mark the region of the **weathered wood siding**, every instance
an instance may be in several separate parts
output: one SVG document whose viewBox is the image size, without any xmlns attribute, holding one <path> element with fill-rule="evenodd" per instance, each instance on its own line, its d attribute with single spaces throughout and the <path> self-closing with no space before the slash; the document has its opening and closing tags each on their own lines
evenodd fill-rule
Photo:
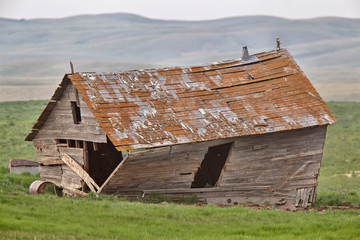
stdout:
<svg viewBox="0 0 360 240">
<path fill-rule="evenodd" d="M 61 160 L 60 155 L 58 149 L 57 143 L 55 139 L 34 139 L 33 142 L 37 157 L 38 162 L 42 165 L 49 165 L 64 164 Z"/>
<path fill-rule="evenodd" d="M 310 200 L 315 198 L 317 182 L 319 173 L 326 133 L 326 126 L 324 127 L 317 127 L 300 130 L 281 132 L 277 133 L 237 138 L 230 156 L 224 168 L 223 174 L 218 184 L 219 188 L 245 187 L 246 189 L 251 183 L 251 187 L 267 189 L 256 194 L 252 191 L 245 191 L 240 194 L 247 201 L 259 202 L 259 200 L 273 202 L 281 201 L 282 199 L 289 200 L 295 200 L 297 193 L 297 189 L 307 188 Z M 228 193 L 225 196 L 232 201 L 239 201 L 244 199 L 236 199 L 239 194 L 234 191 L 234 194 Z M 230 198 L 235 197 L 235 200 Z"/>
<path fill-rule="evenodd" d="M 72 188 L 76 188 L 77 189 L 82 187 L 82 183 L 81 182 L 82 180 L 77 173 L 76 173 L 66 165 L 62 165 L 62 175 L 61 184 L 65 186 L 68 186 Z"/>
<path fill-rule="evenodd" d="M 103 130 L 101 129 L 97 120 L 93 115 L 90 110 L 87 106 L 86 103 L 81 100 L 81 97 L 79 97 L 79 101 L 81 114 L 81 124 L 74 124 L 73 119 L 72 112 L 71 101 L 77 101 L 75 94 L 75 89 L 73 85 L 69 84 L 64 92 L 62 97 L 57 103 L 55 107 L 48 117 L 44 125 L 38 133 L 34 139 L 68 139 L 79 140 L 103 143 L 106 143 L 106 136 Z"/>
<path fill-rule="evenodd" d="M 159 148 L 131 153 L 122 166 L 111 178 L 102 191 L 104 193 L 114 193 L 122 190 L 131 189 L 144 190 L 142 189 L 175 188 L 190 188 L 191 184 L 198 169 L 207 151 L 207 144 L 188 144 L 175 146 Z"/>
<path fill-rule="evenodd" d="M 307 206 L 307 202 L 311 202 L 315 200 L 316 189 L 326 132 L 325 126 L 299 130 L 233 138 L 200 143 L 179 145 L 132 153 L 126 161 L 114 174 L 103 189 L 104 193 L 117 193 L 125 195 L 131 192 L 162 192 L 171 197 L 178 197 L 195 194 L 209 202 L 229 203 L 250 201 L 260 203 L 265 202 L 276 203 L 289 201 L 295 205 Z M 230 142 L 234 143 L 216 186 L 212 188 L 190 189 L 191 184 L 208 148 Z M 191 174 L 183 175 L 179 173 L 187 173 Z"/>
<path fill-rule="evenodd" d="M 84 160 L 85 154 L 82 148 L 69 147 L 67 143 L 59 143 L 58 139 L 71 140 L 76 140 L 76 145 L 81 141 L 86 141 L 102 143 L 107 141 L 104 131 L 101 129 L 97 120 L 92 114 L 85 102 L 81 101 L 81 97 L 77 98 L 75 93 L 75 89 L 72 84 L 69 84 L 63 93 L 62 97 L 57 101 L 56 105 L 48 117 L 44 125 L 39 131 L 33 140 L 34 145 L 38 161 L 42 166 L 40 166 L 40 175 L 45 180 L 63 184 L 61 185 L 79 189 L 81 186 L 81 178 L 60 159 L 65 152 L 82 166 L 84 166 Z M 81 123 L 75 124 L 73 119 L 71 102 L 79 102 L 81 114 Z"/>
</svg>

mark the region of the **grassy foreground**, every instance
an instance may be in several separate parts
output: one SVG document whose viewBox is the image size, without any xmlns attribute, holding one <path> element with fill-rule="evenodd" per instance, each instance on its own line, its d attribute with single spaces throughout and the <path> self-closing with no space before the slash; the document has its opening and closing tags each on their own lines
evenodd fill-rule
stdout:
<svg viewBox="0 0 360 240">
<path fill-rule="evenodd" d="M 50 194 L 36 196 L 27 194 L 28 187 L 32 181 L 39 178 L 27 174 L 19 175 L 9 175 L 5 167 L 10 158 L 22 158 L 36 160 L 32 144 L 23 141 L 28 132 L 45 105 L 47 101 L 31 101 L 27 102 L 0 102 L 0 239 L 360 239 L 360 210 L 301 211 L 296 213 L 275 211 L 265 209 L 259 210 L 237 207 L 221 208 L 210 205 L 201 207 L 170 204 L 163 205 L 132 202 L 110 196 L 79 198 L 59 198 Z M 320 177 L 317 204 L 337 204 L 343 202 L 350 202 L 354 205 L 360 204 L 360 130 L 360 103 L 329 102 L 329 106 L 339 122 L 329 127 Z"/>
<path fill-rule="evenodd" d="M 67 198 L 58 199 L 53 195 L 31 196 L 23 194 L 16 195 L 6 194 L 0 196 L 0 210 L 1 214 L 0 225 L 0 239 L 288 239 L 355 239 L 359 237 L 360 231 L 360 212 L 356 210 L 316 212 L 300 212 L 296 213 L 267 210 L 258 210 L 239 207 L 220 208 L 212 206 L 197 207 L 193 206 L 184 206 L 172 204 L 163 205 L 135 203 L 113 199 L 97 200 L 93 199 Z"/>
</svg>

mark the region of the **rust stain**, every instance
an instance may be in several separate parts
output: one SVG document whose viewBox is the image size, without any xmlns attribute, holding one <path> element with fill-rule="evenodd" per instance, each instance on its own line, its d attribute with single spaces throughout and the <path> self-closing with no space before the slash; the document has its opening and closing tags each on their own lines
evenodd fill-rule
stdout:
<svg viewBox="0 0 360 240">
<path fill-rule="evenodd" d="M 282 50 L 255 54 L 246 61 L 238 59 L 202 66 L 141 70 L 117 73 L 82 73 L 67 75 L 99 122 L 101 126 L 118 150 L 125 150 L 194 142 L 247 135 L 260 134 L 302 128 L 330 124 L 336 121 L 325 104 L 308 79 L 286 50 Z"/>
</svg>

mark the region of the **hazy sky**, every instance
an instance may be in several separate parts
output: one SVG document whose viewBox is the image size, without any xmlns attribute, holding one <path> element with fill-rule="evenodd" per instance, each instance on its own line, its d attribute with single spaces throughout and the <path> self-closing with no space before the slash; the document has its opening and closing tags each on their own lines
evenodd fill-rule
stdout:
<svg viewBox="0 0 360 240">
<path fill-rule="evenodd" d="M 23 18 L 27 19 L 36 18 L 57 18 L 83 14 L 94 14 L 124 12 L 133 13 L 152 18 L 165 19 L 193 20 L 212 19 L 232 16 L 255 15 L 271 15 L 288 18 L 309 18 L 323 16 L 335 16 L 355 18 L 360 18 L 360 0 L 247 0 L 245 1 L 239 0 L 138 0 L 0 0 L 0 17 L 18 19 Z"/>
</svg>

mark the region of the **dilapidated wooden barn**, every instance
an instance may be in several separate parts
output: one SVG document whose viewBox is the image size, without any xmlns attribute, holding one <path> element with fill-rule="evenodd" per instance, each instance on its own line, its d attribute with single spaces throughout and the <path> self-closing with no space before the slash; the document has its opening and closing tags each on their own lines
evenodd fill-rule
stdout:
<svg viewBox="0 0 360 240">
<path fill-rule="evenodd" d="M 63 188 L 67 194 L 73 193 L 80 194 L 90 190 L 107 194 L 116 194 L 128 196 L 145 196 L 151 192 L 162 193 L 172 198 L 196 195 L 207 202 L 219 203 L 266 202 L 274 204 L 287 202 L 297 206 L 306 206 L 315 200 L 317 183 L 321 162 L 327 126 L 336 121 L 326 105 L 303 72 L 286 50 L 282 49 L 250 55 L 245 48 L 242 58 L 202 66 L 155 69 L 110 73 L 99 73 L 91 72 L 66 74 L 26 140 L 33 141 L 40 166 L 41 176 L 44 180 L 52 182 Z"/>
</svg>

